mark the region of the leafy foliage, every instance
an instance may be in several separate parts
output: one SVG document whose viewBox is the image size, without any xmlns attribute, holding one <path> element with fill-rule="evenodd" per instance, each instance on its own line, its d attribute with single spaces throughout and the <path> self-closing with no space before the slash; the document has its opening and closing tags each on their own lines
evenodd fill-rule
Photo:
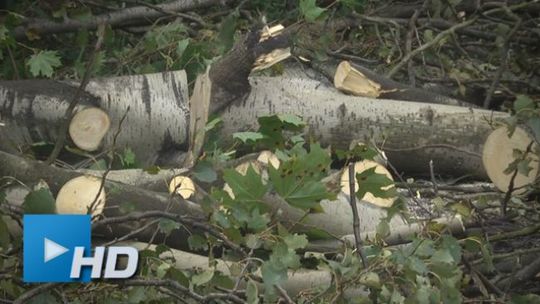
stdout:
<svg viewBox="0 0 540 304">
<path fill-rule="evenodd" d="M 484 235 L 470 235 L 463 239 L 447 234 L 444 225 L 428 221 L 406 246 L 387 247 L 384 238 L 391 233 L 390 219 L 398 214 L 403 216 L 403 200 L 398 198 L 377 227 L 377 240 L 364 243 L 369 267 L 363 267 L 356 251 L 347 243 L 329 253 L 309 255 L 311 242 L 316 239 L 331 240 L 335 237 L 315 228 L 307 231 L 297 229 L 303 223 L 282 223 L 282 210 L 273 210 L 263 201 L 274 198 L 305 214 L 321 212 L 320 200 L 336 198 L 336 192 L 321 180 L 340 164 L 361 159 L 374 159 L 379 153 L 369 145 L 357 145 L 347 150 L 334 150 L 334 155 L 302 134 L 305 123 L 297 115 L 285 114 L 259 118 L 259 130 L 234 133 L 235 145 L 226 147 L 214 131 L 220 128 L 221 118 L 210 119 L 206 129 L 205 154 L 192 171 L 192 176 L 211 194 L 200 203 L 207 215 L 208 223 L 217 233 L 202 232 L 170 219 L 161 219 L 153 229 L 167 240 L 178 230 L 187 229 L 193 234 L 186 240 L 190 249 L 209 256 L 206 269 L 187 269 L 178 267 L 169 247 L 163 243 L 142 250 L 139 276 L 146 279 L 169 280 L 202 295 L 237 289 L 248 303 L 276 302 L 280 296 L 278 290 L 296 270 L 321 270 L 333 278 L 328 285 L 301 293 L 293 300 L 299 303 L 463 303 L 474 278 L 462 266 L 466 258 L 477 257 L 474 266 L 482 265 L 493 272 L 498 258 Z M 334 32 L 331 22 L 363 18 L 351 12 L 378 13 L 373 8 L 388 3 L 368 0 L 317 1 L 313 0 L 286 1 L 246 0 L 239 7 L 216 6 L 189 13 L 191 18 L 173 15 L 149 21 L 143 31 L 137 26 L 107 27 L 102 48 L 91 71 L 91 76 L 111 76 L 185 69 L 190 82 L 218 56 L 229 50 L 240 33 L 249 29 L 264 15 L 269 23 L 298 24 L 310 23 L 313 29 L 294 37 L 295 48 L 317 63 L 339 55 L 367 62 L 382 63 L 381 71 L 402 59 L 405 51 L 402 45 L 408 27 L 376 19 L 347 26 L 346 30 Z M 128 1 L 25 1 L 10 1 L 9 13 L 2 11 L 0 30 L 0 78 L 8 80 L 23 78 L 80 79 L 85 72 L 89 54 L 97 38 L 93 31 L 82 29 L 76 32 L 46 36 L 31 28 L 23 34 L 27 39 L 15 39 L 15 28 L 33 17 L 60 23 L 66 18 L 83 20 L 131 5 Z M 417 87 L 426 82 L 448 83 L 454 96 L 482 100 L 472 93 L 489 89 L 490 81 L 499 70 L 500 49 L 512 29 L 507 18 L 503 22 L 491 23 L 493 39 L 481 42 L 490 49 L 479 49 L 477 36 L 456 48 L 464 34 L 458 33 L 441 40 L 422 52 L 422 67 L 415 65 L 406 73 L 395 75 L 397 79 L 416 74 Z M 517 125 L 526 125 L 540 142 L 540 117 L 535 72 L 538 68 L 537 56 L 520 42 L 508 52 L 510 56 L 500 79 L 501 85 L 494 97 L 514 101 L 496 105 L 513 113 L 505 122 L 511 132 Z M 82 293 L 79 285 L 62 286 L 32 298 L 35 303 L 86 302 L 122 303 L 177 302 L 177 294 L 171 295 L 154 286 L 120 286 L 106 282 L 96 282 Z M 0 300 L 16 298 L 33 286 L 19 284 L 21 238 L 10 231 L 18 216 L 7 212 L 5 194 L 0 183 Z M 224 165 L 241 152 L 270 149 L 280 160 L 280 167 L 268 166 L 260 170 L 250 166 L 244 175 Z M 357 194 L 360 198 L 367 192 L 379 197 L 391 197 L 397 194 L 392 181 L 371 169 L 356 175 L 361 182 Z M 26 195 L 23 206 L 24 213 L 55 213 L 54 196 L 47 188 L 41 188 Z M 429 200 L 436 211 L 460 215 L 466 218 L 476 216 L 483 199 L 475 206 L 466 198 L 449 203 L 439 196 Z M 459 1 L 434 1 L 428 8 L 430 18 L 460 23 Z M 413 48 L 433 41 L 440 31 L 436 27 L 422 25 L 411 42 Z M 136 156 L 129 147 L 113 156 L 123 169 L 138 167 Z M 530 169 L 530 160 L 523 157 L 523 151 L 515 151 L 516 160 L 506 171 L 527 174 Z M 221 236 L 249 251 L 247 258 L 238 256 L 217 236 Z M 540 301 L 538 295 L 511 295 L 511 303 L 534 303 Z M 515 195 L 511 200 L 519 212 L 530 214 L 530 208 Z M 122 202 L 119 212 L 129 214 L 137 211 L 131 202 Z M 218 257 L 230 261 L 226 274 L 218 263 Z M 512 37 L 531 39 L 530 29 L 521 25 L 526 32 Z M 344 292 L 361 290 L 354 299 L 345 299 Z M 94 169 L 106 169 L 106 163 L 92 161 Z M 234 196 L 220 189 L 222 182 L 229 185 Z M 160 167 L 146 168 L 147 173 L 158 174 Z M 236 288 L 241 279 L 246 287 Z M 162 0 L 143 3 L 161 4 Z"/>
<path fill-rule="evenodd" d="M 29 66 L 30 71 L 33 76 L 40 76 L 51 77 L 55 68 L 61 66 L 60 58 L 57 51 L 43 50 L 31 56 L 26 64 Z"/>
<path fill-rule="evenodd" d="M 56 205 L 55 200 L 52 194 L 49 189 L 45 188 L 39 188 L 39 189 L 29 192 L 26 196 L 24 200 L 23 206 L 25 213 L 32 214 L 52 214 L 56 213 Z"/>
</svg>

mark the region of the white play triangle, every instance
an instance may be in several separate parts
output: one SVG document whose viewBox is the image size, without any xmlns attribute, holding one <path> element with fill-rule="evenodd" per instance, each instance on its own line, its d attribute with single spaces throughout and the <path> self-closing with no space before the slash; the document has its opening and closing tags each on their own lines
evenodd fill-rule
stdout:
<svg viewBox="0 0 540 304">
<path fill-rule="evenodd" d="M 69 249 L 64 247 L 57 243 L 46 238 L 44 238 L 44 261 L 45 263 L 69 251 Z"/>
</svg>

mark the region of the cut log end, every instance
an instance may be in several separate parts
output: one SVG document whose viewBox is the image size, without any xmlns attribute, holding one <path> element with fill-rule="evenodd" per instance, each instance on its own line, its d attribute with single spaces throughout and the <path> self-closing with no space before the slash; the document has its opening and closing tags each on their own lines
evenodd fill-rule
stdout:
<svg viewBox="0 0 540 304">
<path fill-rule="evenodd" d="M 358 96 L 368 97 L 372 97 L 376 98 L 380 96 L 381 92 L 381 85 L 369 79 L 362 73 L 350 65 L 349 61 L 342 61 L 338 66 L 335 73 L 334 78 L 334 84 L 336 88 L 342 91 Z"/>
<path fill-rule="evenodd" d="M 533 183 L 537 178 L 539 171 L 539 155 L 538 157 L 539 146 L 528 132 L 518 126 L 510 138 L 508 135 L 508 129 L 504 126 L 493 131 L 487 138 L 483 148 L 482 158 L 485 169 L 490 179 L 499 190 L 507 193 L 514 171 L 506 174 L 505 171 L 511 163 L 516 160 L 515 150 L 525 152 L 530 144 L 533 143 L 530 150 L 526 158 L 530 160 L 528 166 L 530 170 L 526 176 L 519 171 L 515 177 L 513 183 L 514 194 L 521 194 L 527 191 L 526 186 Z"/>
<path fill-rule="evenodd" d="M 90 214 L 94 217 L 102 213 L 106 202 L 106 197 L 105 190 L 101 188 L 102 180 L 92 176 L 79 176 L 67 182 L 60 190 L 56 199 L 56 209 L 58 214 Z"/>
<path fill-rule="evenodd" d="M 383 166 L 374 161 L 366 160 L 356 162 L 354 166 L 355 174 L 361 173 L 371 168 L 375 167 L 375 173 L 383 174 L 393 181 L 392 176 L 388 170 Z M 384 198 L 376 197 L 371 193 L 367 192 L 362 199 L 362 200 L 377 206 L 382 207 L 391 207 L 395 199 L 396 198 Z M 349 175 L 348 168 L 344 168 L 340 181 L 341 187 L 341 191 L 348 196 L 350 195 Z M 358 181 L 355 181 L 355 190 L 358 190 Z M 383 188 L 383 190 L 388 190 L 394 186 L 388 186 Z"/>
<path fill-rule="evenodd" d="M 189 199 L 195 192 L 195 185 L 191 178 L 184 176 L 180 176 L 180 175 L 174 177 L 169 184 L 169 192 L 171 193 L 175 193 L 179 194 L 182 198 L 187 199 Z"/>
<path fill-rule="evenodd" d="M 86 151 L 94 151 L 98 149 L 105 135 L 110 127 L 110 120 L 108 114 L 99 108 L 86 108 L 75 114 L 69 125 L 69 134 L 75 145 L 79 148 Z"/>
</svg>

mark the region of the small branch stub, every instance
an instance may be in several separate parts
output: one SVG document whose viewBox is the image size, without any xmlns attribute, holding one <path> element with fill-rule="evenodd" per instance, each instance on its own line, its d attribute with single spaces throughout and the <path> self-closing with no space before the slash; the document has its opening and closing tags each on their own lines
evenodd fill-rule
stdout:
<svg viewBox="0 0 540 304">
<path fill-rule="evenodd" d="M 374 161 L 368 160 L 365 160 L 354 163 L 354 176 L 367 170 L 375 167 L 375 173 L 383 174 L 393 181 L 392 176 L 388 170 L 383 166 Z M 384 198 L 376 197 L 372 194 L 368 192 L 364 196 L 362 200 L 370 203 L 379 207 L 384 207 L 384 208 L 392 206 L 395 198 Z M 340 181 L 341 187 L 341 191 L 347 195 L 350 195 L 349 176 L 348 170 L 344 169 Z M 390 185 L 383 188 L 383 190 L 387 190 L 394 186 Z M 358 182 L 359 181 L 355 181 L 355 189 L 359 189 Z"/>
<path fill-rule="evenodd" d="M 195 192 L 195 185 L 191 178 L 184 176 L 179 175 L 174 177 L 171 181 L 169 185 L 169 192 L 171 193 L 175 193 L 179 194 L 182 198 L 187 199 L 189 199 Z"/>
<path fill-rule="evenodd" d="M 84 109 L 75 114 L 69 125 L 69 134 L 75 145 L 79 148 L 86 151 L 94 151 L 98 149 L 105 135 L 110 127 L 110 120 L 108 114 L 99 108 L 92 107 Z"/>
<path fill-rule="evenodd" d="M 91 214 L 93 218 L 102 213 L 106 202 L 106 197 L 105 190 L 101 188 L 102 180 L 96 177 L 90 176 L 79 176 L 67 182 L 60 190 L 56 199 L 56 209 L 58 214 Z"/>
<path fill-rule="evenodd" d="M 348 61 L 342 61 L 338 66 L 335 73 L 334 78 L 334 84 L 336 88 L 342 91 L 358 96 L 368 97 L 372 97 L 376 98 L 381 95 L 381 85 L 367 78 L 364 74 L 353 67 L 351 65 Z"/>
<path fill-rule="evenodd" d="M 521 127 L 516 127 L 511 137 L 509 137 L 507 127 L 502 127 L 493 131 L 486 140 L 483 149 L 482 158 L 485 169 L 490 179 L 500 191 L 507 192 L 513 177 L 513 194 L 522 194 L 527 190 L 525 186 L 534 183 L 539 173 L 539 158 L 538 156 L 539 146 L 531 135 Z M 528 150 L 528 146 L 533 143 L 523 161 L 528 161 L 528 175 L 525 175 L 518 171 L 514 178 L 513 171 L 506 175 L 505 171 L 511 163 L 521 157 L 516 152 L 523 154 Z"/>
<path fill-rule="evenodd" d="M 291 57 L 291 53 L 290 46 L 286 48 L 279 48 L 275 49 L 268 53 L 263 54 L 256 59 L 252 71 L 257 71 L 266 69 L 290 57 Z M 267 27 L 263 28 L 259 42 L 264 41 L 282 34 L 283 30 L 285 29 L 283 25 L 279 24 L 272 27 Z"/>
</svg>

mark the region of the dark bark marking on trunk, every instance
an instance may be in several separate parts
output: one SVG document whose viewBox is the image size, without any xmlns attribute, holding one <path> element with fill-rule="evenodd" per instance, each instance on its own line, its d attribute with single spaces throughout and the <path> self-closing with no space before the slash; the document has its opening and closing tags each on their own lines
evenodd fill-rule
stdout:
<svg viewBox="0 0 540 304">
<path fill-rule="evenodd" d="M 146 76 L 144 76 L 143 79 L 142 87 L 141 92 L 141 96 L 142 100 L 145 105 L 145 109 L 148 114 L 150 121 L 151 119 L 151 99 L 149 87 L 148 80 Z"/>
<path fill-rule="evenodd" d="M 175 96 L 175 101 L 179 108 L 184 108 L 186 103 L 184 99 L 183 100 L 183 95 L 178 86 L 177 85 L 176 76 L 175 78 L 174 74 L 171 74 L 171 81 L 173 92 Z"/>
</svg>

